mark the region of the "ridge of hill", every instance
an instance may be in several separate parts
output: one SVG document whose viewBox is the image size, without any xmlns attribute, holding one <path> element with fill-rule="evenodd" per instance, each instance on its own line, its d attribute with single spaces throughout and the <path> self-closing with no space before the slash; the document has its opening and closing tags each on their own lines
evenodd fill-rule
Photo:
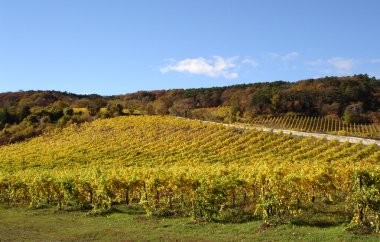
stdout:
<svg viewBox="0 0 380 242">
<path fill-rule="evenodd" d="M 33 91 L 0 93 L 0 145 L 18 142 L 41 134 L 57 127 L 64 127 L 72 123 L 90 122 L 98 118 L 107 118 L 125 115 L 147 114 L 152 115 L 168 115 L 220 122 L 228 122 L 255 123 L 255 120 L 269 120 L 273 117 L 277 120 L 290 120 L 293 116 L 297 120 L 315 117 L 331 120 L 331 123 L 345 123 L 341 127 L 346 127 L 350 135 L 354 135 L 378 138 L 377 128 L 380 123 L 380 81 L 365 75 L 356 75 L 348 77 L 328 77 L 317 79 L 304 80 L 292 83 L 283 81 L 260 83 L 245 84 L 222 87 L 165 90 L 157 91 L 141 91 L 130 94 L 110 96 L 90 95 L 79 95 L 65 92 L 49 91 Z M 334 132 L 342 132 L 334 127 Z M 376 124 L 373 126 L 364 126 L 369 124 Z"/>
<path fill-rule="evenodd" d="M 230 107 L 234 114 L 241 117 L 251 117 L 259 115 L 283 115 L 287 113 L 292 113 L 310 116 L 321 116 L 332 115 L 343 116 L 345 109 L 350 106 L 351 110 L 360 114 L 377 113 L 380 107 L 380 81 L 367 75 L 356 75 L 345 77 L 331 77 L 303 80 L 296 82 L 286 82 L 282 81 L 244 84 L 220 87 L 164 90 L 150 91 L 141 91 L 129 94 L 109 96 L 101 96 L 96 94 L 86 95 L 80 95 L 66 92 L 52 91 L 27 91 L 0 93 L 0 108 L 16 109 L 27 106 L 31 108 L 36 106 L 40 107 L 57 106 L 81 108 L 96 104 L 106 108 L 108 103 L 119 103 L 128 109 L 136 109 L 153 114 L 170 114 L 184 116 L 197 115 L 191 112 L 197 109 L 223 107 Z M 379 122 L 373 114 L 368 117 L 362 117 L 363 121 Z"/>
</svg>

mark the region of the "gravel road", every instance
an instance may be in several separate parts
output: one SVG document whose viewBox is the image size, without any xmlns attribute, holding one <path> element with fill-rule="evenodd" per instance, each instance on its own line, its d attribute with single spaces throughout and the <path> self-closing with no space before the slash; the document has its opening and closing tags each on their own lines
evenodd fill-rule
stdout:
<svg viewBox="0 0 380 242">
<path fill-rule="evenodd" d="M 372 139 L 355 137 L 349 136 L 336 135 L 328 134 L 315 133 L 296 131 L 292 130 L 278 129 L 264 128 L 266 127 L 251 126 L 235 124 L 226 124 L 208 121 L 201 121 L 203 122 L 217 124 L 230 127 L 234 127 L 244 129 L 251 129 L 262 130 L 268 132 L 279 133 L 281 132 L 285 134 L 291 134 L 297 136 L 308 137 L 323 138 L 329 140 L 338 140 L 339 142 L 360 143 L 360 142 L 366 145 L 376 144 L 376 145 L 380 146 L 380 140 L 376 140 Z"/>
</svg>

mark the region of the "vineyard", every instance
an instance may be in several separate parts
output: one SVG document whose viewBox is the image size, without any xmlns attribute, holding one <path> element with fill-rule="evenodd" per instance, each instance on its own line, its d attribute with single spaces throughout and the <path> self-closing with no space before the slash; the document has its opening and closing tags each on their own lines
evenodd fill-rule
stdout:
<svg viewBox="0 0 380 242">
<path fill-rule="evenodd" d="M 169 216 L 192 216 L 195 220 L 234 221 L 239 218 L 249 219 L 259 218 L 268 224 L 274 221 L 285 221 L 321 210 L 332 211 L 331 216 L 342 216 L 356 224 L 368 224 L 376 231 L 380 231 L 380 148 L 375 145 L 350 144 L 311 138 L 302 138 L 253 130 L 244 130 L 196 121 L 169 117 L 154 117 L 133 116 L 99 120 L 54 131 L 26 142 L 0 147 L 0 201 L 9 207 L 27 205 L 34 208 L 55 206 L 59 209 L 83 209 L 96 213 L 108 211 L 116 204 L 133 204 L 143 207 L 148 215 Z M 308 129 L 320 129 L 322 125 L 313 125 L 303 119 L 293 126 Z M 327 125 L 323 130 L 331 130 L 336 123 Z M 284 119 L 283 125 L 296 122 Z M 338 211 L 334 210 L 337 206 L 342 209 Z"/>
<path fill-rule="evenodd" d="M 280 117 L 276 117 L 256 118 L 252 120 L 252 123 L 260 125 L 263 125 L 275 128 L 288 129 L 300 131 L 322 133 L 329 133 L 334 134 L 356 136 L 372 138 L 380 139 L 380 126 L 377 124 L 358 124 L 354 123 L 346 124 L 342 120 L 335 118 L 321 117 L 299 116 L 282 116 Z"/>
</svg>

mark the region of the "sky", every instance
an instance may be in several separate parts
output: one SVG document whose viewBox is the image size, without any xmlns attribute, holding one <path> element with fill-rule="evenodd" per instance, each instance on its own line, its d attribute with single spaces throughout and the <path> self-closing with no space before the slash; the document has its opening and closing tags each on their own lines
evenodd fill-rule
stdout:
<svg viewBox="0 0 380 242">
<path fill-rule="evenodd" d="M 153 90 L 206 87 L 281 80 L 291 81 L 328 76 L 345 76 L 357 74 L 366 74 L 380 78 L 380 22 L 379 17 L 380 1 L 375 0 L 188 0 L 25 0 L 0 0 L 0 92 L 27 90 L 55 90 L 86 94 L 114 95 L 134 92 L 140 90 Z"/>
</svg>

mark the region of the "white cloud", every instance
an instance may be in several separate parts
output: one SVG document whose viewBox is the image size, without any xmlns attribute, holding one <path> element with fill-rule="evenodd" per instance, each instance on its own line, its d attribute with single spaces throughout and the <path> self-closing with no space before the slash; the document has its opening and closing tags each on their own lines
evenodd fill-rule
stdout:
<svg viewBox="0 0 380 242">
<path fill-rule="evenodd" d="M 297 52 L 292 52 L 288 53 L 282 56 L 281 59 L 284 61 L 292 61 L 297 59 L 299 55 L 299 53 Z"/>
<path fill-rule="evenodd" d="M 370 62 L 373 63 L 380 63 L 380 59 L 371 59 Z"/>
<path fill-rule="evenodd" d="M 280 54 L 279 54 L 275 52 L 270 52 L 272 53 L 268 53 L 267 56 L 272 59 L 276 59 L 280 57 Z"/>
<path fill-rule="evenodd" d="M 299 56 L 299 53 L 295 51 L 288 53 L 282 55 L 276 52 L 272 52 L 267 54 L 268 59 L 281 60 L 285 62 L 292 61 L 296 60 Z"/>
<path fill-rule="evenodd" d="M 335 57 L 328 60 L 327 59 L 327 63 L 335 68 L 338 73 L 343 74 L 351 74 L 353 70 L 354 66 L 354 60 L 352 59 L 343 58 L 339 57 Z"/>
<path fill-rule="evenodd" d="M 202 57 L 190 59 L 181 60 L 173 64 L 168 65 L 160 69 L 161 73 L 174 72 L 178 72 L 194 74 L 201 75 L 206 75 L 212 77 L 217 77 L 221 76 L 225 78 L 232 79 L 238 78 L 238 73 L 234 70 L 237 66 L 235 62 L 239 57 L 225 58 L 219 56 L 215 56 L 211 59 L 206 59 Z"/>
<path fill-rule="evenodd" d="M 307 61 L 306 64 L 312 66 L 320 66 L 325 63 L 324 62 L 322 59 L 314 59 L 316 60 Z"/>
<path fill-rule="evenodd" d="M 245 58 L 242 62 L 243 64 L 247 64 L 253 67 L 253 68 L 257 68 L 259 65 L 259 63 L 254 59 L 249 58 Z"/>
</svg>

